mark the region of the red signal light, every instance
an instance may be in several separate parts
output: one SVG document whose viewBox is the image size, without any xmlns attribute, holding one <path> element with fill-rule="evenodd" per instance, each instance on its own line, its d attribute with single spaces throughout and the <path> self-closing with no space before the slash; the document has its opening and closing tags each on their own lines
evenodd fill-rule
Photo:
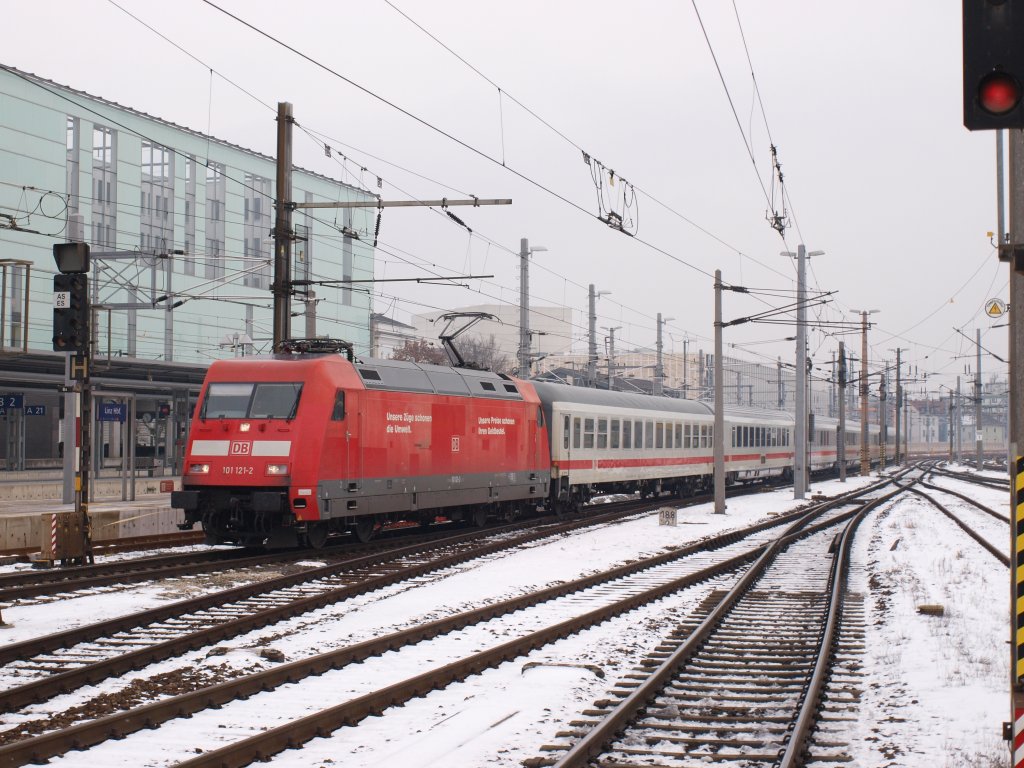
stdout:
<svg viewBox="0 0 1024 768">
<path fill-rule="evenodd" d="M 1019 103 L 1021 99 L 1021 85 L 1015 78 L 1006 73 L 997 71 L 990 73 L 981 79 L 978 86 L 978 102 L 982 109 L 993 115 L 1003 115 L 1014 109 Z"/>
</svg>

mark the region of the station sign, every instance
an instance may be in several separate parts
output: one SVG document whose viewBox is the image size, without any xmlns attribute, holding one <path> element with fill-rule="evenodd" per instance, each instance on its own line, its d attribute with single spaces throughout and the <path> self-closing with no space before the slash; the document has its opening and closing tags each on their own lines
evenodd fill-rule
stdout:
<svg viewBox="0 0 1024 768">
<path fill-rule="evenodd" d="M 26 416 L 46 416 L 46 405 L 26 405 L 24 408 L 24 412 Z"/>
<path fill-rule="evenodd" d="M 103 402 L 100 407 L 98 415 L 98 419 L 102 422 L 119 422 L 123 423 L 126 419 L 126 404 L 122 403 L 108 402 Z"/>
<path fill-rule="evenodd" d="M 19 410 L 24 407 L 24 393 L 8 393 L 0 395 L 0 408 Z"/>
</svg>

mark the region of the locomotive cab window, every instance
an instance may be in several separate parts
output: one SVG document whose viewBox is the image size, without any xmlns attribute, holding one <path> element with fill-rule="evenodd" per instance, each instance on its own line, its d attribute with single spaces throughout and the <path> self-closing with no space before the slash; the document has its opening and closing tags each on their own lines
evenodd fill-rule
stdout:
<svg viewBox="0 0 1024 768">
<path fill-rule="evenodd" d="M 302 388 L 301 382 L 278 383 L 224 383 L 216 382 L 210 384 L 202 407 L 201 418 L 240 419 L 244 418 L 291 419 L 295 417 Z"/>
<path fill-rule="evenodd" d="M 334 404 L 331 417 L 331 421 L 340 421 L 345 419 L 345 391 L 339 388 L 336 392 Z"/>
<path fill-rule="evenodd" d="M 542 428 L 544 425 L 544 420 L 542 407 L 538 406 L 537 411 L 537 424 L 538 428 Z"/>
</svg>

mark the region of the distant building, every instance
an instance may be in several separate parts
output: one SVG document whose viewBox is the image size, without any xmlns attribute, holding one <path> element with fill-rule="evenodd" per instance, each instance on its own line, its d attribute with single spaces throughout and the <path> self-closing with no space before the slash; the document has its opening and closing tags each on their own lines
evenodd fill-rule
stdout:
<svg viewBox="0 0 1024 768">
<path fill-rule="evenodd" d="M 371 328 L 372 346 L 370 357 L 381 358 L 390 358 L 396 348 L 400 348 L 409 341 L 413 341 L 419 338 L 415 327 L 378 313 L 373 313 L 371 317 Z"/>
</svg>

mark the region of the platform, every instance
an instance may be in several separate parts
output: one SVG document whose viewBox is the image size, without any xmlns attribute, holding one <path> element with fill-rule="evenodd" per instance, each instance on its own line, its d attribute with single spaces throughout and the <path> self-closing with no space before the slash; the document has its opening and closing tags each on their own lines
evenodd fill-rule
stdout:
<svg viewBox="0 0 1024 768">
<path fill-rule="evenodd" d="M 89 504 L 93 541 L 100 541 L 131 537 L 176 533 L 181 514 L 170 507 L 170 489 L 180 489 L 180 477 L 137 477 L 135 481 L 135 501 L 121 501 L 122 482 L 120 478 L 103 478 L 93 481 L 95 500 Z M 74 505 L 61 503 L 62 479 L 60 473 L 51 471 L 0 474 L 0 552 L 39 547 L 44 525 L 48 527 L 51 513 L 74 510 Z"/>
</svg>

